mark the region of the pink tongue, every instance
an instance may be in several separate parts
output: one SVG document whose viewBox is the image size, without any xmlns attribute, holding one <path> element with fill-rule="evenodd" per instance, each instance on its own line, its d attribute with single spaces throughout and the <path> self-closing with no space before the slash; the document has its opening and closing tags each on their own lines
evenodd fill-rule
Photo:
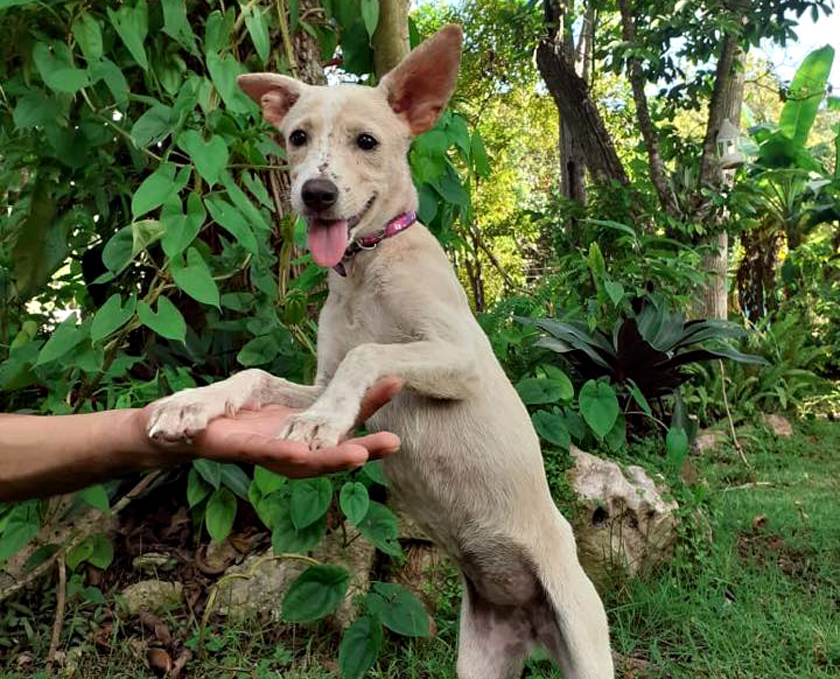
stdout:
<svg viewBox="0 0 840 679">
<path fill-rule="evenodd" d="M 328 221 L 314 220 L 308 226 L 308 247 L 317 265 L 324 267 L 335 267 L 342 259 L 348 243 L 347 220 Z"/>
</svg>

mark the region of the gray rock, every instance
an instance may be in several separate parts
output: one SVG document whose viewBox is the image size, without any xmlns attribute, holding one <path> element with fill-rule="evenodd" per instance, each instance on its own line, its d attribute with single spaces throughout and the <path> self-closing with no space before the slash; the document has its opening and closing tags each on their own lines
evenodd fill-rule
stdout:
<svg viewBox="0 0 840 679">
<path fill-rule="evenodd" d="M 641 467 L 633 465 L 624 470 L 615 463 L 584 452 L 572 446 L 571 452 L 577 464 L 569 473 L 570 481 L 582 506 L 574 522 L 574 530 L 581 564 L 599 589 L 607 587 L 618 577 L 633 577 L 642 571 L 670 558 L 677 538 L 676 531 L 678 521 L 673 512 L 679 507 L 675 501 L 664 499 L 655 482 Z"/>
<path fill-rule="evenodd" d="M 793 433 L 792 425 L 786 418 L 778 414 L 773 413 L 771 414 L 763 414 L 761 419 L 765 426 L 772 431 L 773 434 L 779 437 L 790 437 Z"/>
<path fill-rule="evenodd" d="M 281 560 L 273 558 L 273 554 L 270 550 L 262 554 L 249 556 L 239 565 L 228 568 L 220 582 L 217 598 L 218 613 L 237 619 L 246 619 L 265 614 L 275 620 L 280 618 L 283 600 L 290 585 L 310 564 L 296 560 Z M 354 599 L 368 590 L 375 549 L 367 540 L 357 536 L 356 530 L 346 526 L 347 543 L 345 547 L 344 532 L 340 529 L 330 532 L 312 554 L 313 558 L 322 563 L 341 566 L 348 570 L 351 576 L 350 585 L 344 600 L 332 618 L 341 627 L 347 627 L 356 617 Z M 228 578 L 232 574 L 244 575 L 249 577 Z"/>
<path fill-rule="evenodd" d="M 123 603 L 129 614 L 136 615 L 142 610 L 158 615 L 178 608 L 182 605 L 183 595 L 183 585 L 179 582 L 168 582 L 157 580 L 145 580 L 130 585 L 124 589 L 121 595 Z"/>
</svg>

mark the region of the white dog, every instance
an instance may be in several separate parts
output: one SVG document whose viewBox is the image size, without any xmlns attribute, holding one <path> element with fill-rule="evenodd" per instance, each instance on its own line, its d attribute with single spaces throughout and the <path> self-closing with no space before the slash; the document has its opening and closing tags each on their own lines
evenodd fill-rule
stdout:
<svg viewBox="0 0 840 679">
<path fill-rule="evenodd" d="M 212 386 L 182 392 L 159 402 L 150 420 L 149 435 L 175 439 L 202 429 L 211 418 L 239 409 L 246 403 L 280 403 L 305 409 L 278 435 L 318 446 L 333 445 L 354 423 L 363 394 L 383 376 L 401 376 L 407 388 L 370 421 L 373 428 L 390 430 L 400 435 L 404 449 L 384 462 L 391 492 L 462 570 L 464 585 L 457 670 L 460 679 L 508 679 L 520 676 L 529 649 L 539 644 L 558 661 L 568 679 L 609 679 L 614 677 L 606 616 L 597 592 L 579 564 L 571 528 L 551 500 L 537 438 L 527 412 L 496 359 L 441 246 L 424 226 L 413 223 L 418 201 L 406 157 L 412 137 L 431 129 L 448 102 L 457 79 L 462 37 L 461 28 L 449 25 L 415 50 L 374 88 L 356 85 L 316 88 L 276 74 L 241 75 L 239 84 L 261 107 L 265 119 L 283 133 L 291 167 L 293 207 L 308 221 L 308 246 L 317 264 L 335 268 L 329 275 L 329 296 L 319 319 L 317 386 L 298 386 L 258 370 L 248 370 Z"/>
</svg>

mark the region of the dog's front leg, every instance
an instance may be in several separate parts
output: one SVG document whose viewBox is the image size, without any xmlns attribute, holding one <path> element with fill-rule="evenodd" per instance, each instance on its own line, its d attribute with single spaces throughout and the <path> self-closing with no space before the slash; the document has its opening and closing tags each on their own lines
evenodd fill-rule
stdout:
<svg viewBox="0 0 840 679">
<path fill-rule="evenodd" d="M 204 429 L 211 420 L 224 415 L 231 416 L 244 407 L 258 408 L 264 405 L 277 404 L 297 409 L 306 408 L 312 405 L 323 391 L 323 387 L 299 385 L 273 376 L 263 370 L 251 369 L 236 374 L 229 378 L 208 386 L 183 390 L 153 403 L 150 407 L 147 430 L 149 436 L 161 441 L 176 441 L 191 438 Z"/>
<path fill-rule="evenodd" d="M 332 379 L 316 402 L 307 410 L 291 418 L 278 437 L 305 442 L 315 447 L 332 446 L 352 427 L 358 415 L 361 401 L 365 393 L 375 382 L 384 377 L 400 377 L 406 387 L 426 396 L 435 398 L 460 400 L 468 397 L 478 385 L 478 374 L 476 364 L 472 354 L 450 343 L 441 341 L 421 341 L 405 344 L 363 344 L 349 351 L 338 367 Z"/>
</svg>

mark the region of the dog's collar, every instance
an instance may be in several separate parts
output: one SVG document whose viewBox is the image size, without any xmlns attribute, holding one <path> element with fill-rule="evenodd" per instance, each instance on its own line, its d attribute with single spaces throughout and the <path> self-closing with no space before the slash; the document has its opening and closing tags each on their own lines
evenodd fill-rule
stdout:
<svg viewBox="0 0 840 679">
<path fill-rule="evenodd" d="M 417 221 L 416 211 L 409 211 L 399 215 L 388 222 L 384 228 L 374 233 L 362 236 L 348 245 L 341 262 L 332 268 L 342 277 L 346 277 L 347 273 L 345 263 L 354 257 L 359 251 L 375 249 L 382 240 L 396 235 L 407 229 Z"/>
</svg>

